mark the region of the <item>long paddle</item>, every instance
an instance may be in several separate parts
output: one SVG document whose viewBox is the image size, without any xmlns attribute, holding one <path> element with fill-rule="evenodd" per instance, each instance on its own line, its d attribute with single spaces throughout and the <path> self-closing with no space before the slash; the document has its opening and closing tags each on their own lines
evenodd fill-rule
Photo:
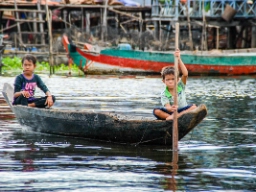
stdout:
<svg viewBox="0 0 256 192">
<path fill-rule="evenodd" d="M 172 138 L 173 136 L 172 147 L 173 151 L 177 151 L 178 149 L 178 124 L 177 115 L 177 111 L 174 112 L 173 123 L 173 129 Z M 175 77 L 174 80 L 174 105 L 178 106 L 176 105 L 178 104 L 177 97 L 177 87 L 178 65 L 178 59 L 175 55 L 174 60 Z M 179 24 L 180 23 L 176 22 L 175 27 L 175 52 L 178 48 L 179 42 Z"/>
<path fill-rule="evenodd" d="M 177 172 L 178 168 L 178 124 L 177 115 L 177 111 L 174 112 L 173 123 L 173 131 L 172 136 L 173 134 L 172 151 L 172 181 L 174 185 L 173 186 L 173 191 L 176 191 L 176 183 L 175 176 Z M 174 105 L 177 105 L 178 102 L 177 97 L 177 88 L 178 64 L 178 59 L 175 55 L 174 60 L 175 77 L 174 84 Z M 175 27 L 175 52 L 178 48 L 179 42 L 179 24 L 180 23 L 176 22 Z"/>
</svg>

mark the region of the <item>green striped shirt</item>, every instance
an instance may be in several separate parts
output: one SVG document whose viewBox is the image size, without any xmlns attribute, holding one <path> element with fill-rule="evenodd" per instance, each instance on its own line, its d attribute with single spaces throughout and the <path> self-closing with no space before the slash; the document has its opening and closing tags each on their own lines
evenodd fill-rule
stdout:
<svg viewBox="0 0 256 192">
<path fill-rule="evenodd" d="M 186 99 L 185 88 L 185 84 L 180 80 L 177 85 L 178 102 L 178 108 L 182 108 L 188 105 Z M 174 103 L 173 97 L 170 92 L 169 92 L 167 87 L 166 87 L 161 94 L 161 102 L 164 107 L 167 104 L 173 105 Z"/>
</svg>

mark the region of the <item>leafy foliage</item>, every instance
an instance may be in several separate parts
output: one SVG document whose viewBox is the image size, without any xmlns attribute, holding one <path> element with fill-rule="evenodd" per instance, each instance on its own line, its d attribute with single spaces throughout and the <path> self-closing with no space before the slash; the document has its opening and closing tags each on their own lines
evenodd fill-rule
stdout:
<svg viewBox="0 0 256 192">
<path fill-rule="evenodd" d="M 6 57 L 2 58 L 3 67 L 2 68 L 2 73 L 8 75 L 15 75 L 22 72 L 22 67 L 21 60 L 23 60 L 19 57 Z M 43 61 L 41 62 L 37 62 L 36 66 L 35 73 L 46 73 L 46 74 L 50 73 L 50 66 L 48 62 Z M 55 65 L 55 72 L 58 74 L 64 74 L 69 72 L 69 67 L 63 63 L 59 65 Z M 72 68 L 72 73 L 79 73 L 79 69 L 77 66 L 73 65 Z"/>
<path fill-rule="evenodd" d="M 18 69 L 22 69 L 21 60 L 21 58 L 17 57 L 12 58 L 8 57 L 4 57 L 2 60 L 3 65 L 4 63 L 3 70 L 11 71 L 9 70 Z"/>
</svg>

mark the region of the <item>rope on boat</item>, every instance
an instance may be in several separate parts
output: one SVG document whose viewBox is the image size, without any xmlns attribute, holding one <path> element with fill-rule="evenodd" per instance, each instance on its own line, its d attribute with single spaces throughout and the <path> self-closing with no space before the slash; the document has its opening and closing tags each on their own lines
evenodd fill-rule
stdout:
<svg viewBox="0 0 256 192">
<path fill-rule="evenodd" d="M 131 145 L 135 145 L 136 148 L 139 144 L 144 143 L 150 142 L 153 141 L 160 139 L 163 139 L 163 137 L 156 138 L 151 140 L 143 141 L 142 141 L 146 132 L 147 129 L 145 129 L 145 130 L 140 141 L 137 143 Z M 166 130 L 166 135 L 164 136 L 165 142 L 166 145 L 166 140 L 168 137 L 172 137 L 170 133 L 167 131 Z"/>
<path fill-rule="evenodd" d="M 160 139 L 163 139 L 163 137 L 158 137 L 160 138 L 156 138 L 151 140 L 143 141 L 144 142 L 140 141 L 141 142 L 130 144 L 133 145 L 136 147 L 140 144 L 143 143 L 151 142 L 152 141 Z"/>
<path fill-rule="evenodd" d="M 146 132 L 146 131 L 148 127 L 147 127 L 144 132 L 140 141 L 139 143 L 138 141 L 137 145 L 135 143 L 135 146 L 139 145 L 141 142 L 142 144 L 142 141 Z"/>
</svg>

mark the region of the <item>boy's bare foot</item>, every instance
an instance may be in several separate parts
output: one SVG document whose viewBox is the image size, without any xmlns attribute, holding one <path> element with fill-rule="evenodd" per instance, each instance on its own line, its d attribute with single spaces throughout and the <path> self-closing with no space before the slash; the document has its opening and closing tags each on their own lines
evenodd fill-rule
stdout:
<svg viewBox="0 0 256 192">
<path fill-rule="evenodd" d="M 185 114 L 186 113 L 187 113 L 197 108 L 197 106 L 195 105 L 193 105 L 188 109 L 179 113 L 177 113 L 177 118 L 178 118 Z M 169 116 L 165 119 L 168 120 L 173 120 L 174 116 L 173 118 L 173 114 Z"/>
<path fill-rule="evenodd" d="M 192 110 L 196 109 L 197 107 L 194 103 L 189 109 L 189 111 Z"/>
<path fill-rule="evenodd" d="M 173 120 L 173 114 L 169 116 L 165 119 L 168 120 Z"/>
<path fill-rule="evenodd" d="M 35 103 L 31 103 L 27 105 L 30 107 L 35 107 Z"/>
<path fill-rule="evenodd" d="M 197 108 L 197 106 L 196 105 L 192 105 L 189 109 L 186 110 L 179 113 L 178 112 L 177 118 L 178 118 L 187 113 L 192 111 L 193 110 Z"/>
</svg>

